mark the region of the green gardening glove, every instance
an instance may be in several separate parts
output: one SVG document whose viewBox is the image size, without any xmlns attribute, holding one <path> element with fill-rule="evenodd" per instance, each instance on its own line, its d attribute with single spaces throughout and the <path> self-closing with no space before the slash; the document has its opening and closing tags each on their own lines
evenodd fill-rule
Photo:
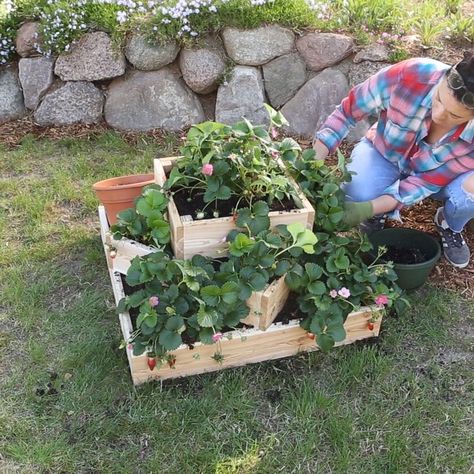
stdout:
<svg viewBox="0 0 474 474">
<path fill-rule="evenodd" d="M 342 221 L 346 226 L 350 228 L 354 227 L 358 225 L 364 221 L 374 216 L 373 206 L 371 201 L 366 201 L 362 202 L 344 202 L 344 213 Z"/>
</svg>

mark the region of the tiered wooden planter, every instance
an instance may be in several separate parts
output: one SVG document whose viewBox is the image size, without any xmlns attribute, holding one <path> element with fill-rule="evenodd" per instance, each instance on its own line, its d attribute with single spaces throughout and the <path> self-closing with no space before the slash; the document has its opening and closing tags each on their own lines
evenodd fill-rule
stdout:
<svg viewBox="0 0 474 474">
<path fill-rule="evenodd" d="M 197 254 L 215 258 L 221 258 L 226 249 L 225 237 L 236 227 L 232 217 L 225 217 L 193 221 L 190 216 L 180 216 L 172 197 L 168 207 L 168 218 L 171 230 L 171 242 L 174 254 L 178 259 L 187 259 Z M 269 213 L 271 227 L 281 224 L 287 225 L 299 222 L 309 229 L 313 227 L 315 212 L 312 206 L 301 191 L 298 196 L 303 204 L 303 208 L 290 211 L 273 211 Z M 162 185 L 166 181 L 167 175 L 176 162 L 178 158 L 154 159 L 155 183 Z M 296 190 L 300 190 L 295 182 L 290 178 Z"/>
<path fill-rule="evenodd" d="M 274 319 L 282 309 L 289 293 L 283 277 L 269 285 L 265 291 L 255 292 L 247 302 L 250 308 L 250 314 L 243 322 L 255 328 L 228 332 L 219 344 L 207 345 L 197 342 L 191 350 L 187 345 L 183 345 L 170 353 L 177 358 L 173 368 L 165 365 L 152 371 L 148 368 L 146 355 L 134 356 L 132 349 L 127 346 L 126 350 L 133 382 L 136 385 L 149 381 L 176 378 L 295 355 L 301 352 L 319 350 L 318 346 L 299 325 L 300 320 L 292 320 L 289 324 L 273 323 Z M 171 198 L 168 215 L 174 242 L 173 249 L 177 258 L 188 258 L 195 254 L 222 258 L 220 251 L 225 247 L 221 240 L 235 227 L 231 217 L 198 221 L 189 221 L 180 217 L 173 200 Z M 116 240 L 111 236 L 104 208 L 99 206 L 100 229 L 116 304 L 125 296 L 121 276 L 126 273 L 133 258 L 138 255 L 143 256 L 156 251 L 152 247 L 148 247 L 128 239 Z M 344 325 L 347 339 L 335 345 L 343 345 L 379 335 L 382 316 L 380 309 L 366 307 L 349 315 Z M 300 222 L 308 228 L 312 228 L 314 217 L 314 210 L 305 197 L 300 195 L 304 208 L 289 212 L 270 212 L 272 226 Z M 163 184 L 166 176 L 174 164 L 176 159 L 155 160 L 155 179 L 158 184 Z M 127 342 L 133 330 L 130 314 L 128 312 L 119 314 L 119 318 L 123 337 Z M 223 356 L 222 362 L 218 362 L 211 357 L 219 350 Z M 369 319 L 373 323 L 372 330 L 368 328 Z M 115 250 L 115 258 L 111 258 L 110 251 Z"/>
</svg>

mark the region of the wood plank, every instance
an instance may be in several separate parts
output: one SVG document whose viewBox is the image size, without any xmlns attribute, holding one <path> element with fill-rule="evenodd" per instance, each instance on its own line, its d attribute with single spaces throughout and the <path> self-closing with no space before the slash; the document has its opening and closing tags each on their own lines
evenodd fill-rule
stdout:
<svg viewBox="0 0 474 474">
<path fill-rule="evenodd" d="M 250 313 L 245 319 L 241 320 L 244 324 L 251 325 L 265 331 L 273 322 L 284 306 L 289 296 L 289 289 L 284 280 L 284 276 L 274 281 L 262 292 L 254 292 L 246 302 L 250 309 Z"/>
</svg>

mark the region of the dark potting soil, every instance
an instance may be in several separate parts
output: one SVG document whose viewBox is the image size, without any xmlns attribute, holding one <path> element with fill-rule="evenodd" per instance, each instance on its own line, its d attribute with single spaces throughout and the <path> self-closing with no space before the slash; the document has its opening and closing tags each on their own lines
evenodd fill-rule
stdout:
<svg viewBox="0 0 474 474">
<path fill-rule="evenodd" d="M 383 260 L 388 261 L 392 261 L 399 264 L 413 264 L 422 263 L 430 259 L 423 251 L 418 248 L 400 248 L 388 245 L 387 246 L 387 252 L 382 256 Z"/>
<path fill-rule="evenodd" d="M 173 198 L 178 210 L 180 216 L 190 215 L 196 221 L 196 213 L 202 211 L 205 207 L 205 219 L 214 218 L 213 213 L 216 209 L 214 204 L 205 203 L 203 200 L 203 194 L 199 193 L 189 193 L 186 189 L 177 191 L 173 194 Z M 248 207 L 243 200 L 239 201 L 238 197 L 233 197 L 230 199 L 217 201 L 217 210 L 219 213 L 219 217 L 227 217 L 232 216 L 238 204 L 240 208 Z M 270 211 L 283 212 L 288 212 L 297 208 L 292 199 L 285 199 L 280 201 L 275 200 L 270 207 Z"/>
<path fill-rule="evenodd" d="M 297 302 L 297 298 L 296 294 L 290 293 L 290 294 L 284 306 L 280 312 L 275 319 L 273 323 L 278 323 L 280 322 L 285 325 L 290 323 L 290 321 L 298 319 L 303 319 L 304 315 L 300 310 Z"/>
</svg>

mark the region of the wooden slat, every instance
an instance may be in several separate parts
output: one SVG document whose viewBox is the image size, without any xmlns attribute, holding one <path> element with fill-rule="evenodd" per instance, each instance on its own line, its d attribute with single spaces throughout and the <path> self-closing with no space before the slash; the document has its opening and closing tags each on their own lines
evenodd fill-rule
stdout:
<svg viewBox="0 0 474 474">
<path fill-rule="evenodd" d="M 262 330 L 266 330 L 273 322 L 282 309 L 286 302 L 289 295 L 289 289 L 284 280 L 284 276 L 272 282 L 263 292 L 254 292 L 246 302 L 250 309 L 250 313 L 246 318 L 242 320 L 242 323 L 256 327 Z"/>
</svg>

